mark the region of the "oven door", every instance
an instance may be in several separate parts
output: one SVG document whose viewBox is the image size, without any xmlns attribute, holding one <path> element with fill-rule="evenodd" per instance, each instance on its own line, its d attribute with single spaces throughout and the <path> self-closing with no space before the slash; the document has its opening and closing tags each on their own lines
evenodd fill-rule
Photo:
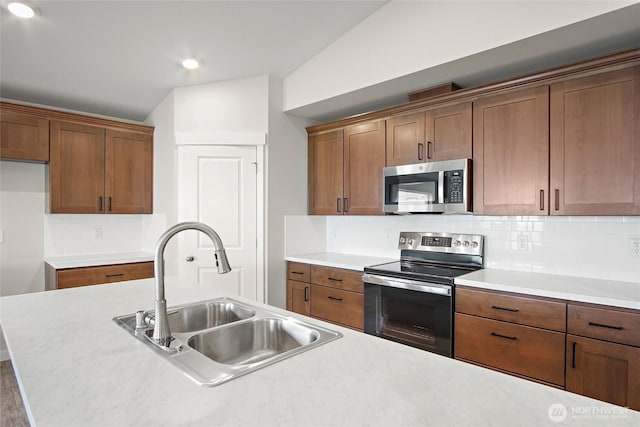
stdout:
<svg viewBox="0 0 640 427">
<path fill-rule="evenodd" d="M 410 280 L 393 278 L 369 274 L 365 274 L 363 278 L 364 284 L 364 303 L 365 307 L 364 326 L 366 333 L 439 354 L 453 358 L 452 334 L 453 330 L 453 306 L 452 287 L 448 285 L 434 284 Z"/>
</svg>

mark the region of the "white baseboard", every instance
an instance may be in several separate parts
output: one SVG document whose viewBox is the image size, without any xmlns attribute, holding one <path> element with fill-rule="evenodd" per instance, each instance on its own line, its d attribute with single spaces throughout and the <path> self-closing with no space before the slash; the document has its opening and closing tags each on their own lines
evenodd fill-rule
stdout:
<svg viewBox="0 0 640 427">
<path fill-rule="evenodd" d="M 10 360 L 10 355 L 8 350 L 0 350 L 0 361 L 3 361 Z"/>
</svg>

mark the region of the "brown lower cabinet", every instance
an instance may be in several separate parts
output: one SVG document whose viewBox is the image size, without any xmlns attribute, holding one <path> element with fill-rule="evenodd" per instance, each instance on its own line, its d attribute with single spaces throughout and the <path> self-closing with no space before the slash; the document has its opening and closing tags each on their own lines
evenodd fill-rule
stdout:
<svg viewBox="0 0 640 427">
<path fill-rule="evenodd" d="M 636 410 L 640 410 L 640 348 L 571 335 L 567 335 L 566 386 L 566 390 L 572 392 Z"/>
<path fill-rule="evenodd" d="M 579 394 L 640 411 L 640 311 L 519 295 L 502 292 L 473 289 L 457 286 L 456 292 L 455 335 L 455 358 L 461 360 L 564 389 Z"/>
<path fill-rule="evenodd" d="M 287 262 L 287 310 L 301 314 L 314 317 L 354 329 L 364 331 L 364 304 L 362 272 L 331 267 L 319 266 L 293 262 Z"/>
<path fill-rule="evenodd" d="M 56 269 L 48 264 L 45 265 L 45 275 L 46 273 L 45 286 L 46 290 L 60 289 L 92 285 L 148 278 L 154 277 L 154 262 L 140 262 L 138 263 L 129 263 L 100 266 L 60 269 Z"/>
<path fill-rule="evenodd" d="M 640 411 L 640 314 L 636 311 L 577 304 L 568 304 L 567 332 L 566 390 Z"/>
</svg>

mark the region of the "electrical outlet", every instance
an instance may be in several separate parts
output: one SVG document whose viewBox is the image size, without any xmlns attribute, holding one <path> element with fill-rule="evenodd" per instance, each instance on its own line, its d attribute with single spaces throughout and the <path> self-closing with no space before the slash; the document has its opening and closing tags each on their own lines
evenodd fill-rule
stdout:
<svg viewBox="0 0 640 427">
<path fill-rule="evenodd" d="M 517 246 L 518 250 L 522 251 L 528 249 L 528 236 L 526 235 L 519 235 L 517 238 Z"/>
<path fill-rule="evenodd" d="M 102 240 L 102 236 L 103 236 L 102 232 L 102 228 L 98 226 L 96 226 L 92 228 L 92 233 L 94 241 L 95 240 Z"/>
<path fill-rule="evenodd" d="M 4 230 L 0 230 L 0 243 L 4 243 Z"/>
<path fill-rule="evenodd" d="M 640 238 L 632 238 L 630 239 L 631 243 L 630 247 L 631 253 L 631 255 L 636 257 L 640 257 Z"/>
</svg>

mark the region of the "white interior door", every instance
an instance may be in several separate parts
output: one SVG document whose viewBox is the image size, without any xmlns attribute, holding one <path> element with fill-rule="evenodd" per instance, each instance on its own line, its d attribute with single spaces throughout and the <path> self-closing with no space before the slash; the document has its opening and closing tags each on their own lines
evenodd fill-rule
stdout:
<svg viewBox="0 0 640 427">
<path fill-rule="evenodd" d="M 220 235 L 226 250 L 232 271 L 226 274 L 217 274 L 214 258 L 214 250 L 211 240 L 201 232 L 188 230 L 179 235 L 179 265 L 178 270 L 181 277 L 193 283 L 212 283 L 223 292 L 255 300 L 262 299 L 262 292 L 258 289 L 257 270 L 257 150 L 255 146 L 179 146 L 179 221 L 201 221 L 211 227 Z"/>
</svg>

